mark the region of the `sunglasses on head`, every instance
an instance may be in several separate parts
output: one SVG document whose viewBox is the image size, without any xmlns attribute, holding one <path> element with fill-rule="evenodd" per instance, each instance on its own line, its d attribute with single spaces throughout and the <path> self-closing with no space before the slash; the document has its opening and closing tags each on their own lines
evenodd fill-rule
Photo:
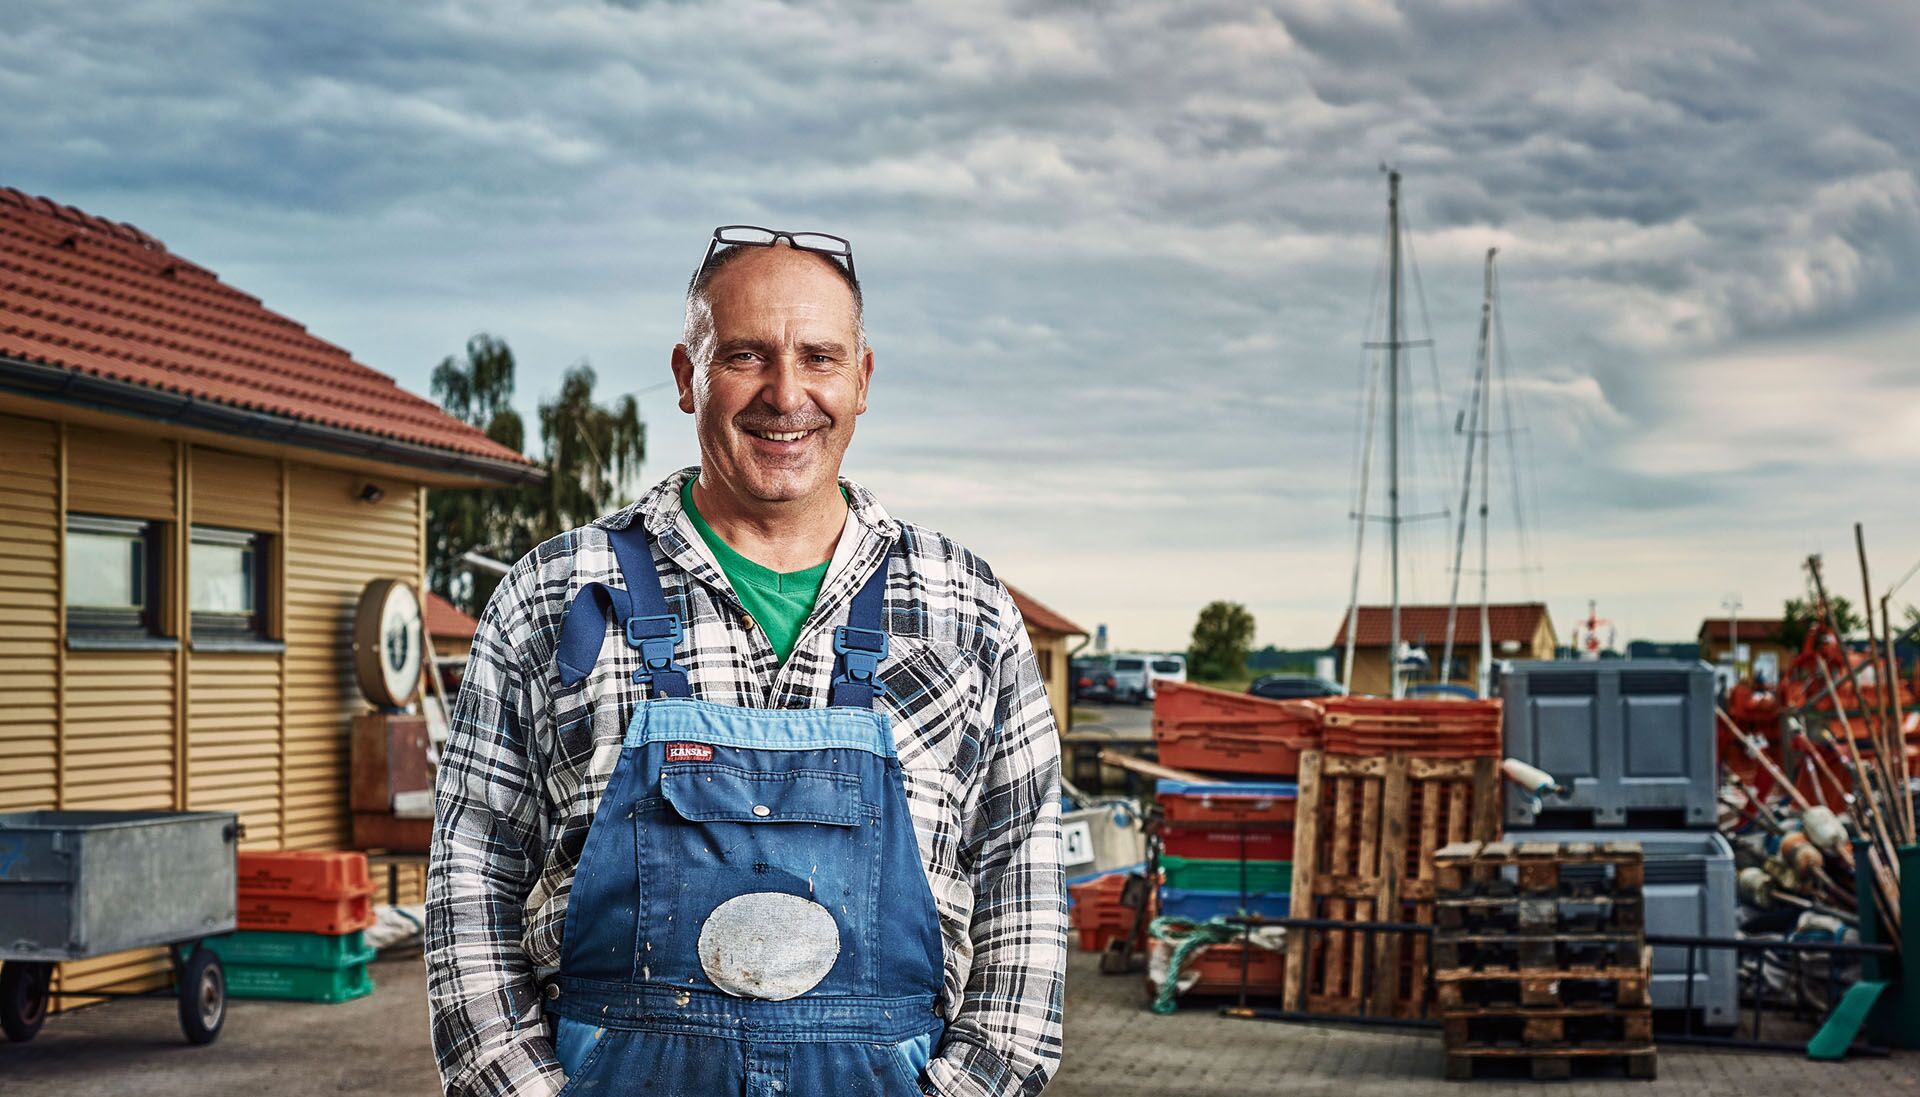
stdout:
<svg viewBox="0 0 1920 1097">
<path fill-rule="evenodd" d="M 771 247 L 783 240 L 796 249 L 822 254 L 843 262 L 849 275 L 855 274 L 851 243 L 843 237 L 817 232 L 791 232 L 747 225 L 728 225 L 716 227 L 701 265 L 702 271 L 719 248 L 740 246 L 759 247 Z"/>
</svg>

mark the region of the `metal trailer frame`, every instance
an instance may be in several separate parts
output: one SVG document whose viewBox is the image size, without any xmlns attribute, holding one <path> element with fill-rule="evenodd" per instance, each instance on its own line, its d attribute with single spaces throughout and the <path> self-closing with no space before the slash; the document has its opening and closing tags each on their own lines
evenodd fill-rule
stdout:
<svg viewBox="0 0 1920 1097">
<path fill-rule="evenodd" d="M 237 926 L 237 843 L 242 830 L 234 813 L 150 811 L 32 811 L 0 815 L 0 924 L 7 936 L 0 939 L 0 1030 L 15 1043 L 33 1039 L 44 1022 L 52 999 L 104 999 L 169 995 L 178 997 L 181 1026 L 190 1044 L 211 1044 L 224 1024 L 227 997 L 224 971 L 217 953 L 201 946 L 206 938 L 232 931 Z M 168 948 L 173 988 L 142 992 L 52 989 L 54 969 L 60 963 L 155 946 Z"/>
</svg>

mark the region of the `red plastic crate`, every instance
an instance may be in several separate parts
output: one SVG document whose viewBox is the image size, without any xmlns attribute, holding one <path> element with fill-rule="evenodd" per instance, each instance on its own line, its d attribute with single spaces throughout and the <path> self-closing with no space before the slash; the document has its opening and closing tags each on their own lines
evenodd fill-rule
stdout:
<svg viewBox="0 0 1920 1097">
<path fill-rule="evenodd" d="M 1189 955 L 1183 967 L 1183 974 L 1199 971 L 1199 980 L 1184 993 L 1191 995 L 1225 996 L 1238 994 L 1242 986 L 1242 954 L 1248 952 L 1245 987 L 1249 996 L 1279 996 L 1284 990 L 1285 954 L 1271 949 L 1245 946 L 1237 942 L 1208 945 Z M 1157 994 L 1157 985 L 1149 978 L 1147 982 L 1149 994 Z"/>
<path fill-rule="evenodd" d="M 1271 824 L 1292 823 L 1296 817 L 1297 797 L 1272 794 L 1247 795 L 1232 793 L 1232 785 L 1222 785 L 1220 792 L 1189 791 L 1177 793 L 1161 792 L 1156 796 L 1165 820 L 1175 824 Z"/>
<path fill-rule="evenodd" d="M 238 893 L 243 896 L 284 896 L 317 899 L 343 899 L 369 894 L 374 890 L 365 853 L 358 851 L 243 851 L 238 854 Z"/>
<path fill-rule="evenodd" d="M 1153 727 L 1158 759 L 1165 766 L 1198 771 L 1282 777 L 1298 774 L 1300 752 L 1318 747 L 1320 711 L 1316 703 L 1307 701 L 1278 701 L 1187 684 L 1164 682 L 1156 686 Z"/>
<path fill-rule="evenodd" d="M 1126 937 L 1134 930 L 1135 911 L 1122 905 L 1122 896 L 1128 874 L 1123 872 L 1113 872 L 1079 884 L 1070 885 L 1068 889 L 1073 899 L 1071 921 L 1079 936 L 1080 948 L 1085 951 L 1103 951 L 1109 942 Z"/>
<path fill-rule="evenodd" d="M 1329 754 L 1371 756 L 1397 751 L 1430 758 L 1498 757 L 1502 750 L 1502 703 L 1498 700 L 1444 700 L 1343 697 L 1319 701 L 1324 711 L 1322 733 L 1324 748 Z"/>
<path fill-rule="evenodd" d="M 1187 858 L 1238 860 L 1243 854 L 1249 861 L 1292 861 L 1294 849 L 1294 828 L 1291 824 L 1274 827 L 1252 827 L 1246 828 L 1169 826 L 1162 829 L 1162 841 L 1166 855 Z"/>
<path fill-rule="evenodd" d="M 238 929 L 309 933 L 337 936 L 365 929 L 375 921 L 370 892 L 356 896 L 339 899 L 316 899 L 285 896 L 242 894 L 238 897 Z"/>
</svg>

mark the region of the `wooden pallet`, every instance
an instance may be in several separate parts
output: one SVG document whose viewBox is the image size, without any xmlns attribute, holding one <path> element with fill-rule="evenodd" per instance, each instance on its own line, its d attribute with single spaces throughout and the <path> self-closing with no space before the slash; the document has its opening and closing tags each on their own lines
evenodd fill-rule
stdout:
<svg viewBox="0 0 1920 1097">
<path fill-rule="evenodd" d="M 1449 1049 L 1516 1046 L 1558 1046 L 1598 1044 L 1649 1046 L 1653 1043 L 1652 1012 L 1648 1007 L 1621 1008 L 1601 1006 L 1568 1009 L 1471 1007 L 1446 1012 L 1442 1019 L 1445 1046 Z"/>
<path fill-rule="evenodd" d="M 1586 933 L 1528 933 L 1474 932 L 1437 934 L 1434 941 L 1433 969 L 1437 970 L 1505 970 L 1595 967 L 1639 967 L 1646 949 L 1643 933 L 1634 931 Z"/>
<path fill-rule="evenodd" d="M 1544 842 L 1466 841 L 1447 845 L 1435 853 L 1435 894 L 1448 898 L 1529 896 L 1575 897 L 1640 894 L 1644 883 L 1644 857 L 1638 842 Z M 1575 872 L 1562 871 L 1571 866 L 1580 866 Z"/>
<path fill-rule="evenodd" d="M 1563 897 L 1494 897 L 1444 898 L 1435 900 L 1433 924 L 1446 933 L 1588 934 L 1641 932 L 1644 927 L 1644 899 L 1638 894 L 1629 896 Z"/>
<path fill-rule="evenodd" d="M 1574 1047 L 1501 1047 L 1448 1049 L 1446 1053 L 1446 1078 L 1452 1081 L 1464 1081 L 1496 1075 L 1510 1077 L 1530 1077 L 1537 1080 L 1555 1080 L 1609 1073 L 1648 1081 L 1657 1077 L 1657 1049 L 1649 1046 L 1628 1047 L 1601 1045 Z"/>
<path fill-rule="evenodd" d="M 1499 833 L 1500 791 L 1496 758 L 1428 759 L 1397 752 L 1382 756 L 1356 757 L 1311 750 L 1301 753 L 1292 894 L 1294 916 L 1359 921 L 1409 921 L 1432 924 L 1436 853 L 1449 843 L 1492 839 Z M 1332 1013 L 1415 1016 L 1425 1007 L 1426 942 L 1417 939 L 1404 949 L 1400 935 L 1337 931 L 1289 933 L 1285 1009 Z"/>
<path fill-rule="evenodd" d="M 1433 972 L 1439 1006 L 1445 1011 L 1474 1007 L 1533 1007 L 1570 1008 L 1588 1005 L 1650 1007 L 1651 955 L 1650 950 L 1633 966 L 1523 969 L 1518 971 L 1456 969 Z"/>
</svg>

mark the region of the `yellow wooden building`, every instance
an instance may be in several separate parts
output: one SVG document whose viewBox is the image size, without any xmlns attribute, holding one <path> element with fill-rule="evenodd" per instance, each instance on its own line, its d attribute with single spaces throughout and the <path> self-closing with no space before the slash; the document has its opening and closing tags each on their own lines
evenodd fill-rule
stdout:
<svg viewBox="0 0 1920 1097">
<path fill-rule="evenodd" d="M 398 577 L 424 587 L 426 489 L 510 482 L 536 474 L 525 458 L 495 443 L 132 227 L 0 188 L 0 756 L 0 812 L 39 809 L 213 809 L 237 812 L 245 829 L 243 848 L 346 848 L 351 840 L 347 789 L 349 721 L 368 707 L 356 687 L 349 640 L 357 597 L 370 580 Z M 67 990 L 155 975 L 164 965 L 148 953 L 67 965 Z"/>
</svg>

